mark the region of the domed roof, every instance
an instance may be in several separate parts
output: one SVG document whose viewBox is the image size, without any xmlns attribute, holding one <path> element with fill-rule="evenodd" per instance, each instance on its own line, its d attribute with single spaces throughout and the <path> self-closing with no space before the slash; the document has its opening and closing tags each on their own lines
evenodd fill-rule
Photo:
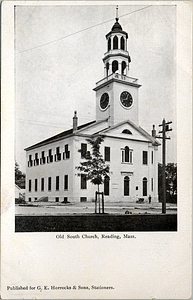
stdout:
<svg viewBox="0 0 193 300">
<path fill-rule="evenodd" d="M 111 30 L 115 32 L 122 31 L 122 28 L 118 21 L 120 19 L 116 18 L 116 21 Z"/>
</svg>

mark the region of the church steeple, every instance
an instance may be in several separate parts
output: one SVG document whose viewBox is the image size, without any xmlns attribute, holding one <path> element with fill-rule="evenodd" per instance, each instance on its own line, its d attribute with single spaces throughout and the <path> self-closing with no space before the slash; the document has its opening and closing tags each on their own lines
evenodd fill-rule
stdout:
<svg viewBox="0 0 193 300">
<path fill-rule="evenodd" d="M 138 79 L 128 76 L 129 69 L 129 65 L 131 61 L 127 47 L 128 34 L 122 28 L 119 22 L 118 11 L 117 7 L 115 22 L 110 31 L 106 36 L 107 44 L 107 51 L 104 55 L 103 61 L 104 65 L 104 78 L 96 83 L 96 87 L 94 89 L 96 92 L 96 121 L 108 119 L 108 125 L 112 126 L 121 122 L 124 120 L 129 120 L 134 122 L 137 126 L 139 122 L 138 111 L 138 88 L 142 85 L 138 84 Z"/>
<path fill-rule="evenodd" d="M 106 35 L 107 43 L 107 51 L 104 55 L 103 61 L 104 63 L 105 73 L 105 77 L 110 75 L 111 74 L 116 72 L 122 75 L 127 75 L 128 73 L 129 68 L 129 64 L 131 61 L 128 50 L 127 49 L 127 42 L 128 36 L 127 32 L 123 31 L 122 27 L 118 21 L 119 21 L 118 14 L 118 7 L 117 5 L 116 12 L 116 17 L 115 19 L 116 21 L 113 26 L 110 32 Z"/>
</svg>

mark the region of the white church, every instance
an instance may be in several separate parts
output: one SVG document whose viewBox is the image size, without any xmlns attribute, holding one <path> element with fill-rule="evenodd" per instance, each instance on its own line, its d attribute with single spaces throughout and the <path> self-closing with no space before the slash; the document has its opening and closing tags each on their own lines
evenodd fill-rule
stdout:
<svg viewBox="0 0 193 300">
<path fill-rule="evenodd" d="M 55 202 L 76 202 L 93 201 L 95 196 L 96 187 L 86 180 L 85 174 L 77 175 L 77 167 L 84 158 L 83 157 L 86 152 L 91 150 L 90 146 L 86 140 L 101 134 L 104 138 L 104 142 L 101 145 L 101 152 L 106 162 L 110 167 L 109 177 L 101 187 L 101 191 L 104 191 L 105 201 L 127 201 L 133 202 L 140 198 L 144 198 L 145 202 L 151 195 L 151 202 L 158 202 L 158 146 L 161 144 L 155 139 L 156 133 L 154 125 L 151 135 L 139 126 L 139 105 L 138 92 L 140 85 L 137 78 L 128 77 L 129 65 L 131 61 L 127 46 L 128 34 L 124 31 L 116 18 L 116 21 L 111 30 L 106 36 L 107 44 L 107 51 L 104 55 L 104 78 L 97 82 L 94 90 L 96 93 L 96 120 L 90 122 L 79 126 L 76 111 L 73 118 L 73 128 L 67 130 L 40 142 L 25 149 L 27 156 L 26 187 L 26 201 L 34 201 L 44 199 Z M 77 151 L 81 148 L 81 153 Z"/>
</svg>

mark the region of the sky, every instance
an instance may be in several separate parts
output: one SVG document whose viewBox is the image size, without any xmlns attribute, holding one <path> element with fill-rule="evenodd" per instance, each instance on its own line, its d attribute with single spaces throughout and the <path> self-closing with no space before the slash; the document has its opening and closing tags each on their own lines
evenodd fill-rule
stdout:
<svg viewBox="0 0 193 300">
<path fill-rule="evenodd" d="M 95 94 L 93 90 L 95 83 L 104 77 L 104 68 L 102 59 L 107 49 L 107 45 L 105 36 L 111 29 L 115 21 L 116 5 L 92 5 L 92 2 L 87 2 L 91 5 L 53 5 L 49 6 L 25 5 L 15 6 L 15 158 L 23 172 L 25 172 L 26 153 L 23 149 L 49 137 L 72 127 L 72 118 L 75 110 L 77 111 L 79 125 L 86 123 L 95 119 Z M 119 5 L 119 21 L 124 31 L 128 32 L 128 48 L 131 58 L 129 76 L 137 78 L 142 86 L 139 90 L 139 108 L 140 126 L 150 133 L 154 123 L 158 132 L 161 128 L 157 125 L 162 123 L 163 117 L 168 121 L 172 121 L 172 131 L 168 133 L 172 140 L 167 140 L 167 162 L 176 162 L 176 18 L 176 5 L 151 5 Z M 158 159 L 161 160 L 161 151 Z"/>
</svg>

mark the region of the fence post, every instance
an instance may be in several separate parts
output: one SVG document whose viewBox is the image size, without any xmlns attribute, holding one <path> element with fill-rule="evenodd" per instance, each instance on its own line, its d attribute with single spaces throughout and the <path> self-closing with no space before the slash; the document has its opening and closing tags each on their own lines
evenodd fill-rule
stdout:
<svg viewBox="0 0 193 300">
<path fill-rule="evenodd" d="M 104 215 L 104 193 L 102 191 L 102 212 Z"/>
<path fill-rule="evenodd" d="M 95 213 L 97 213 L 97 190 L 95 193 Z"/>
</svg>

